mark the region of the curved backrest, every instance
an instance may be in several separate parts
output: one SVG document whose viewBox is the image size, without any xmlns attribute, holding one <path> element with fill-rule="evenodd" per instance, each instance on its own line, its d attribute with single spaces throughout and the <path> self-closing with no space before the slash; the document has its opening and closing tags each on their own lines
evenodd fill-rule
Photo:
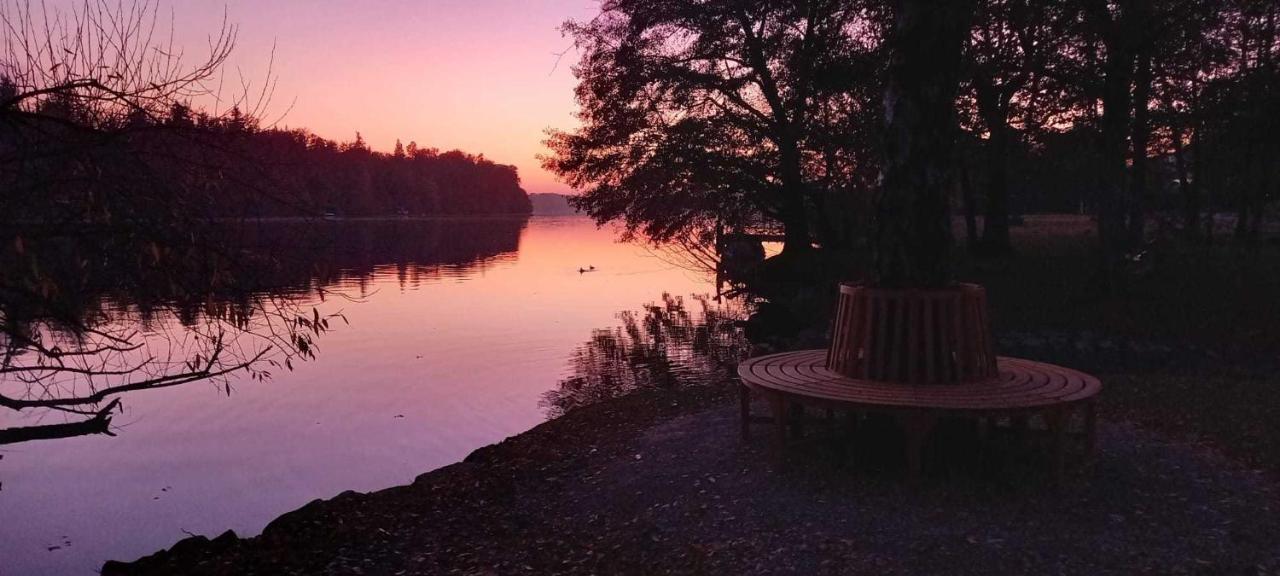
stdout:
<svg viewBox="0 0 1280 576">
<path fill-rule="evenodd" d="M 827 360 L 828 368 L 843 375 L 855 378 L 891 382 L 923 384 L 953 384 L 985 379 L 996 375 L 996 357 L 987 311 L 985 288 L 974 284 L 959 284 L 953 287 L 937 289 L 883 289 L 854 284 L 842 284 Z"/>
</svg>

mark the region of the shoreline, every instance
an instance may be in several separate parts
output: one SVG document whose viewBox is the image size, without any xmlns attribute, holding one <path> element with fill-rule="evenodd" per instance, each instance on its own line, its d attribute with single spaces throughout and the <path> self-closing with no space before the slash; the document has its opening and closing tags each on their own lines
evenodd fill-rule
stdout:
<svg viewBox="0 0 1280 576">
<path fill-rule="evenodd" d="M 616 449 L 623 440 L 638 433 L 660 419 L 729 399 L 733 390 L 721 385 L 706 385 L 673 391 L 645 390 L 586 406 L 493 444 L 475 449 L 460 461 L 422 473 L 411 483 L 368 492 L 345 491 L 328 498 L 316 499 L 269 522 L 257 536 L 241 537 L 230 529 L 213 538 L 202 535 L 188 536 L 167 548 L 131 561 L 109 560 L 102 568 L 102 574 L 164 574 L 187 572 L 203 574 L 240 574 L 243 568 L 234 562 L 251 557 L 258 563 L 263 552 L 278 559 L 296 560 L 291 552 L 281 548 L 294 545 L 299 538 L 315 542 L 328 538 L 313 538 L 321 524 L 338 516 L 357 514 L 356 509 L 369 502 L 412 499 L 425 488 L 435 498 L 481 498 L 514 490 L 512 483 L 521 477 L 543 476 L 550 470 L 571 468 L 583 458 L 599 454 L 602 449 Z M 276 573 L 271 568 L 263 573 Z"/>
<path fill-rule="evenodd" d="M 1280 571 L 1280 494 L 1274 474 L 1252 469 L 1202 443 L 1132 425 L 1122 410 L 1117 421 L 1104 412 L 1098 461 L 1073 473 L 1063 490 L 1050 490 L 1041 465 L 1017 454 L 996 463 L 996 476 L 945 473 L 917 490 L 905 487 L 893 466 L 846 466 L 824 442 L 793 448 L 785 472 L 772 468 L 764 429 L 744 443 L 737 434 L 736 389 L 712 384 L 675 390 L 649 390 L 588 406 L 471 453 L 463 461 L 422 474 L 410 484 L 367 493 L 344 492 L 279 516 L 256 537 L 193 537 L 131 563 L 107 562 L 102 574 L 268 574 L 563 573 L 916 574 L 1211 572 Z"/>
</svg>

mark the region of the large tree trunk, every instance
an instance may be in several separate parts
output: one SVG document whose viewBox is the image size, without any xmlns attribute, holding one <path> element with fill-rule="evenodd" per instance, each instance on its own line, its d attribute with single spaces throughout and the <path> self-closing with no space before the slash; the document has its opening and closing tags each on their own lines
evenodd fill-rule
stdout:
<svg viewBox="0 0 1280 576">
<path fill-rule="evenodd" d="M 1002 97 L 990 78 L 982 76 L 980 72 L 975 72 L 974 80 L 978 110 L 989 136 L 984 147 L 985 166 L 987 174 L 985 215 L 980 248 L 984 253 L 999 255 L 1010 252 L 1008 200 L 1008 148 L 1009 136 L 1007 99 Z"/>
<path fill-rule="evenodd" d="M 1144 49 L 1138 57 L 1134 77 L 1132 135 L 1132 166 L 1130 178 L 1130 190 L 1127 209 L 1128 215 L 1127 244 L 1130 249 L 1139 249 L 1145 242 L 1145 205 L 1148 178 L 1147 161 L 1150 136 L 1149 101 L 1152 78 L 1150 49 Z"/>
<path fill-rule="evenodd" d="M 1204 243 L 1213 244 L 1216 229 L 1216 211 L 1214 189 L 1213 185 L 1200 186 L 1206 183 L 1203 159 L 1205 152 L 1201 135 L 1202 126 L 1198 125 L 1191 137 L 1192 161 L 1191 172 L 1194 178 L 1193 183 L 1199 196 L 1203 192 L 1203 208 L 1204 216 L 1203 231 Z"/>
<path fill-rule="evenodd" d="M 792 254 L 804 252 L 812 248 L 808 219 L 804 206 L 803 196 L 798 192 L 788 191 L 784 200 L 783 211 L 784 243 L 782 253 L 787 254 Z"/>
<path fill-rule="evenodd" d="M 1262 220 L 1265 214 L 1270 183 L 1269 179 L 1268 166 L 1258 160 L 1258 155 L 1251 154 L 1248 164 L 1250 177 L 1246 183 L 1246 188 L 1249 192 L 1245 195 L 1248 211 L 1248 219 L 1244 236 L 1244 240 L 1251 245 L 1257 244 L 1260 239 L 1260 233 Z M 1241 220 L 1246 217 L 1242 213 Z"/>
<path fill-rule="evenodd" d="M 812 238 L 810 233 L 809 216 L 805 201 L 807 192 L 806 187 L 803 182 L 798 149 L 794 146 L 787 146 L 782 149 L 782 190 L 783 196 L 781 210 L 784 229 L 784 244 L 782 253 L 788 255 L 809 251 L 812 247 Z"/>
<path fill-rule="evenodd" d="M 1095 202 L 1099 232 L 1101 280 L 1105 287 L 1111 288 L 1119 282 L 1126 238 L 1125 213 L 1125 200 L 1126 146 L 1130 112 L 1130 70 L 1131 58 L 1127 52 L 1112 42 L 1104 64 L 1103 115 L 1101 121 L 1101 155 L 1100 184 Z"/>
<path fill-rule="evenodd" d="M 1002 255 L 1011 252 L 1009 220 L 1009 203 L 1007 159 L 1008 152 L 1009 130 L 1001 113 L 999 119 L 993 118 L 988 121 L 988 130 L 990 134 L 986 153 L 988 175 L 987 198 L 982 238 L 982 249 L 986 254 Z"/>
<path fill-rule="evenodd" d="M 966 230 L 966 247 L 971 253 L 977 250 L 979 242 L 976 219 L 976 200 L 968 168 L 965 162 L 958 162 L 960 172 L 958 177 L 962 196 L 963 212 Z"/>
<path fill-rule="evenodd" d="M 1241 242 L 1246 242 L 1249 238 L 1249 224 L 1251 217 L 1251 204 L 1246 195 L 1248 193 L 1241 189 L 1237 211 L 1237 217 L 1234 229 L 1234 240 Z"/>
<path fill-rule="evenodd" d="M 924 0 L 901 0 L 897 3 L 893 29 L 889 39 L 891 51 L 884 101 L 887 140 L 885 161 L 876 200 L 875 283 L 885 287 L 938 287 L 951 283 L 951 233 L 948 201 L 953 180 L 953 149 L 957 129 L 954 104 L 958 84 L 962 43 L 967 34 L 973 10 L 972 0 L 957 0 L 941 3 Z"/>
<path fill-rule="evenodd" d="M 1250 244 L 1256 244 L 1260 239 L 1260 232 L 1262 219 L 1265 212 L 1263 203 L 1260 201 L 1255 204 L 1252 214 L 1252 218 L 1249 227 L 1248 240 Z"/>
<path fill-rule="evenodd" d="M 1234 231 L 1234 240 L 1250 244 L 1256 241 L 1254 233 L 1254 219 L 1260 216 L 1258 197 L 1261 196 L 1259 187 L 1263 185 L 1258 168 L 1257 155 L 1254 146 L 1248 145 L 1239 157 L 1236 179 L 1237 197 L 1237 219 Z"/>
<path fill-rule="evenodd" d="M 1183 199 L 1183 232 L 1189 240 L 1196 240 L 1200 238 L 1200 225 L 1201 203 L 1198 191 L 1192 184 L 1186 159 L 1186 151 L 1183 139 L 1185 135 L 1179 122 L 1175 120 L 1172 124 L 1172 141 L 1174 152 L 1175 165 L 1177 172 L 1179 191 Z"/>
</svg>

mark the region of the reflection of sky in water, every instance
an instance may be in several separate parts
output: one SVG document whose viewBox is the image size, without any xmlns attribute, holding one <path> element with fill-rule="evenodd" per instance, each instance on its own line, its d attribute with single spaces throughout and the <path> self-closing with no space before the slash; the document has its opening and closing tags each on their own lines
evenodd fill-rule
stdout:
<svg viewBox="0 0 1280 576">
<path fill-rule="evenodd" d="M 318 359 L 264 382 L 234 382 L 231 397 L 206 382 L 124 396 L 124 413 L 115 418 L 119 437 L 85 437 L 0 447 L 0 574 L 91 574 L 107 558 L 130 559 L 173 544 L 188 532 L 213 536 L 230 527 L 245 536 L 257 533 L 271 519 L 316 498 L 326 498 L 348 489 L 367 491 L 410 482 L 417 474 L 459 460 L 472 450 L 531 428 L 545 418 L 542 395 L 570 374 L 572 357 L 597 329 L 619 325 L 618 312 L 661 301 L 664 292 L 684 296 L 691 310 L 701 310 L 687 295 L 714 290 L 707 278 L 662 262 L 640 247 L 614 242 L 612 230 L 598 230 L 584 218 L 533 218 L 519 233 L 519 252 L 492 250 L 475 265 L 459 261 L 423 267 L 396 256 L 390 264 L 344 266 L 340 254 L 330 289 L 361 298 L 359 302 L 329 297 L 321 311 L 342 311 L 350 322 L 321 337 Z M 443 240 L 453 247 L 473 241 L 455 233 Z M 597 271 L 579 274 L 579 267 L 596 266 Z"/>
</svg>

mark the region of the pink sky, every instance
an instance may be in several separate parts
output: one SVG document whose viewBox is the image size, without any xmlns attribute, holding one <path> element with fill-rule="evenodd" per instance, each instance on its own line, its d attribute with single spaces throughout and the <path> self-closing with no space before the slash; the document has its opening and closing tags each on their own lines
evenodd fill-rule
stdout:
<svg viewBox="0 0 1280 576">
<path fill-rule="evenodd" d="M 577 55 L 570 51 L 555 70 L 556 54 L 572 46 L 556 29 L 563 20 L 589 18 L 597 12 L 596 0 L 162 0 L 162 18 L 172 10 L 177 35 L 192 61 L 205 53 L 205 36 L 218 28 L 225 8 L 230 22 L 239 25 L 239 37 L 229 80 L 235 81 L 237 66 L 249 80 L 261 80 L 274 41 L 278 86 L 272 108 L 277 115 L 296 102 L 280 124 L 305 128 L 325 137 L 350 141 L 358 130 L 374 149 L 389 151 L 397 138 L 444 150 L 457 148 L 516 166 L 528 192 L 569 192 L 568 188 L 540 168 L 536 155 L 543 152 L 544 129 L 575 127 L 572 66 Z"/>
</svg>

